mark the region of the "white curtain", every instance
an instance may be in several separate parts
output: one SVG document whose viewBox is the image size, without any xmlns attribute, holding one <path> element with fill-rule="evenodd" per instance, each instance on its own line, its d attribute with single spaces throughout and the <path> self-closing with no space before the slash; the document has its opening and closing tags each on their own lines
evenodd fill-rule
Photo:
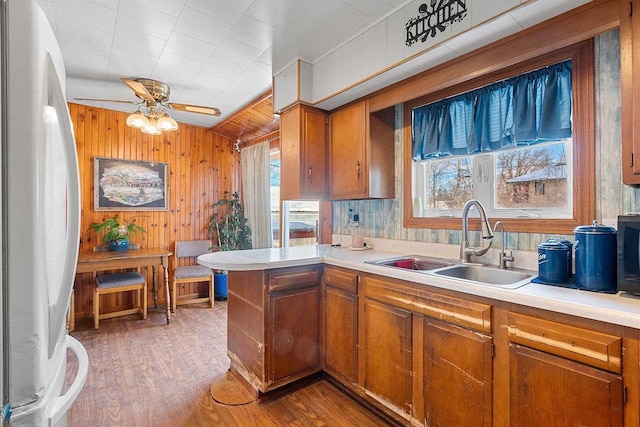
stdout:
<svg viewBox="0 0 640 427">
<path fill-rule="evenodd" d="M 253 249 L 272 247 L 271 209 L 270 190 L 270 143 L 267 141 L 241 149 L 241 167 L 244 209 L 252 234 Z"/>
</svg>

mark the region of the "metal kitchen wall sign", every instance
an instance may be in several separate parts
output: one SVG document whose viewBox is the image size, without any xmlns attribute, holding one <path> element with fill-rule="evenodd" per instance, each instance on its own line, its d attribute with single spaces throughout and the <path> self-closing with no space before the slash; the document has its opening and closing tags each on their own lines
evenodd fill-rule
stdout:
<svg viewBox="0 0 640 427">
<path fill-rule="evenodd" d="M 455 22 L 461 22 L 467 15 L 467 0 L 430 0 L 430 4 L 423 3 L 418 7 L 419 16 L 410 19 L 406 24 L 406 45 L 410 46 L 419 41 L 424 43 L 429 37 L 434 38 L 440 32 L 445 31 L 446 27 Z"/>
</svg>

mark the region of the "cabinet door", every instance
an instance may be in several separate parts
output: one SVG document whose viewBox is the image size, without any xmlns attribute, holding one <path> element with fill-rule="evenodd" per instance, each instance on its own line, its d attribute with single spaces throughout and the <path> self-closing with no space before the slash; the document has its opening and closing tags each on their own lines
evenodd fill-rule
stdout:
<svg viewBox="0 0 640 427">
<path fill-rule="evenodd" d="M 332 375 L 340 377 L 350 383 L 357 383 L 357 324 L 358 298 L 356 294 L 345 291 L 335 287 L 326 286 L 324 291 L 325 323 L 325 355 L 324 366 L 326 371 Z"/>
<path fill-rule="evenodd" d="M 623 384 L 620 376 L 566 359 L 512 343 L 510 347 L 511 409 L 511 426 L 623 426 Z"/>
<path fill-rule="evenodd" d="M 621 131 L 623 183 L 636 186 L 640 184 L 640 132 L 635 128 L 640 128 L 640 110 L 635 104 L 639 104 L 640 88 L 640 73 L 636 64 L 640 64 L 640 18 L 640 13 L 631 14 L 633 2 L 626 0 L 621 0 L 620 5 L 622 13 L 620 15 L 620 47 L 621 67 L 620 71 L 621 85 Z"/>
<path fill-rule="evenodd" d="M 283 381 L 287 382 L 321 370 L 320 345 L 320 288 L 319 283 L 317 286 L 289 291 L 274 292 L 269 295 L 269 316 L 267 350 L 268 381 L 270 385 Z"/>
<path fill-rule="evenodd" d="M 328 194 L 328 178 L 327 169 L 328 165 L 327 128 L 327 114 L 323 111 L 302 105 L 298 105 L 286 111 L 281 116 L 280 120 L 281 126 L 280 131 L 281 139 L 280 144 L 281 154 L 281 196 L 283 200 L 310 199 L 326 199 Z"/>
<path fill-rule="evenodd" d="M 366 146 L 366 130 L 368 126 L 368 117 L 365 102 L 360 102 L 340 110 L 331 115 L 330 135 L 331 193 L 331 199 L 345 199 L 366 197 L 368 190 L 368 170 Z"/>
<path fill-rule="evenodd" d="M 411 312 L 372 300 L 367 299 L 364 308 L 365 323 L 364 327 L 365 375 L 364 384 L 366 389 L 372 393 L 383 398 L 407 414 L 411 413 L 412 391 L 412 316 Z"/>
<path fill-rule="evenodd" d="M 436 320 L 424 319 L 424 389 L 425 425 L 442 427 L 451 426 L 492 426 L 492 338 L 488 336 Z"/>
<path fill-rule="evenodd" d="M 304 165 L 300 178 L 302 191 L 301 198 L 316 198 L 320 199 L 326 197 L 328 184 L 327 179 L 327 159 L 326 126 L 327 116 L 323 112 L 308 108 L 302 108 L 302 121 L 303 125 L 301 146 L 302 154 L 301 164 Z"/>
</svg>

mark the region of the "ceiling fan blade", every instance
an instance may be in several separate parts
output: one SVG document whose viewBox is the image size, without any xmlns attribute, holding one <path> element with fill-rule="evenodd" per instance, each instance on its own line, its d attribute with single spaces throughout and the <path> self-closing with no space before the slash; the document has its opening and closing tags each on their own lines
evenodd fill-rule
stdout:
<svg viewBox="0 0 640 427">
<path fill-rule="evenodd" d="M 136 80 L 121 78 L 122 81 L 134 91 L 137 96 L 145 100 L 155 102 L 155 100 L 144 85 Z"/>
<path fill-rule="evenodd" d="M 141 104 L 141 102 L 130 101 L 120 100 L 103 99 L 85 98 L 74 98 L 74 100 L 83 101 L 105 102 L 116 103 L 123 103 L 137 105 Z"/>
<path fill-rule="evenodd" d="M 221 116 L 221 111 L 217 108 L 213 107 L 209 107 L 199 106 L 186 104 L 170 103 L 165 104 L 170 108 L 176 111 L 180 111 L 196 113 L 209 115 L 216 116 Z"/>
</svg>

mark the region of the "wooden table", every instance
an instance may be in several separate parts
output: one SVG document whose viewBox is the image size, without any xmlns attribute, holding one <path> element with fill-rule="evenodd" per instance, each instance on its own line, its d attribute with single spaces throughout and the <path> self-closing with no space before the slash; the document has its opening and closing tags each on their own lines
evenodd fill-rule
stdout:
<svg viewBox="0 0 640 427">
<path fill-rule="evenodd" d="M 151 266 L 152 270 L 154 304 L 157 306 L 156 265 L 162 265 L 164 272 L 164 277 L 166 297 L 166 314 L 167 324 L 169 324 L 171 307 L 169 287 L 168 268 L 168 259 L 172 252 L 159 248 L 145 248 L 123 251 L 85 252 L 80 252 L 78 258 L 76 273 L 96 273 L 102 271 L 122 269 L 130 269 L 143 267 L 147 268 Z"/>
</svg>

